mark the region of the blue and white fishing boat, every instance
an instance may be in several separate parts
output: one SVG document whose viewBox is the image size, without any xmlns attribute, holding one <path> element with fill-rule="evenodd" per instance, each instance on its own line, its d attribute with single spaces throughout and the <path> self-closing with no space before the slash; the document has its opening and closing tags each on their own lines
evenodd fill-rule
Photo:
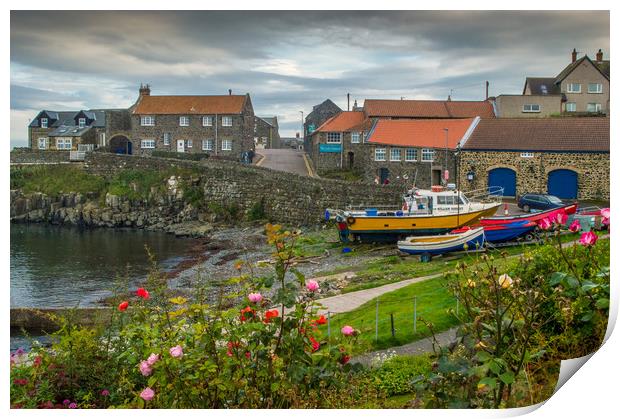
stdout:
<svg viewBox="0 0 620 419">
<path fill-rule="evenodd" d="M 419 236 L 413 236 L 398 242 L 398 249 L 403 252 L 415 255 L 437 255 L 451 252 L 467 250 L 475 250 L 481 248 L 484 243 L 484 229 L 481 227 L 467 230 L 461 233 L 441 235 Z"/>
</svg>

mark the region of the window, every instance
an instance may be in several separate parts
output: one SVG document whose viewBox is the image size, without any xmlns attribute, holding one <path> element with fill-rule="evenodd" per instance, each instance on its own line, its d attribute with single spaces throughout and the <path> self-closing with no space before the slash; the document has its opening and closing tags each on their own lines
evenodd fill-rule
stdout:
<svg viewBox="0 0 620 419">
<path fill-rule="evenodd" d="M 202 150 L 205 151 L 212 151 L 213 149 L 213 140 L 211 139 L 205 139 L 207 140 L 202 140 Z"/>
<path fill-rule="evenodd" d="M 601 83 L 589 83 L 588 86 L 588 93 L 599 94 L 603 93 L 603 87 Z"/>
<path fill-rule="evenodd" d="M 141 126 L 154 126 L 155 124 L 155 118 L 152 116 L 141 116 Z"/>
<path fill-rule="evenodd" d="M 568 83 L 567 86 L 567 93 L 581 93 L 581 84 L 577 83 Z"/>
<path fill-rule="evenodd" d="M 407 161 L 417 161 L 417 149 L 410 148 L 406 150 L 405 159 Z"/>
<path fill-rule="evenodd" d="M 231 127 L 233 124 L 233 118 L 230 116 L 223 116 L 222 119 L 222 126 Z"/>
<path fill-rule="evenodd" d="M 171 133 L 164 133 L 163 136 L 163 141 L 164 145 L 170 145 L 171 141 Z"/>
<path fill-rule="evenodd" d="M 192 148 L 193 146 L 193 141 L 192 139 L 188 139 L 186 142 L 187 148 Z"/>
<path fill-rule="evenodd" d="M 601 110 L 602 108 L 600 103 L 588 103 L 587 107 L 587 111 L 590 112 L 601 112 Z"/>
<path fill-rule="evenodd" d="M 330 143 L 335 144 L 340 144 L 341 142 L 341 133 L 339 132 L 328 132 L 327 135 L 327 143 L 330 144 Z"/>
<path fill-rule="evenodd" d="M 212 126 L 213 122 L 213 118 L 210 116 L 203 116 L 202 121 L 202 125 L 205 126 Z"/>
<path fill-rule="evenodd" d="M 48 138 L 46 137 L 42 137 L 38 139 L 38 148 L 43 150 L 48 148 Z"/>
<path fill-rule="evenodd" d="M 48 128 L 48 118 L 41 118 L 41 128 Z"/>
<path fill-rule="evenodd" d="M 430 162 L 434 161 L 435 151 L 436 150 L 430 149 L 422 149 L 422 161 L 425 162 Z"/>
<path fill-rule="evenodd" d="M 78 124 L 79 128 L 84 128 L 86 124 L 86 118 L 79 118 L 78 120 Z"/>
<path fill-rule="evenodd" d="M 438 195 L 437 198 L 437 204 L 440 205 L 456 205 L 460 202 L 457 201 L 459 201 L 457 196 L 446 196 Z"/>
<path fill-rule="evenodd" d="M 386 149 L 381 148 L 377 148 L 376 150 L 375 148 L 375 161 L 385 161 L 386 159 Z"/>
<path fill-rule="evenodd" d="M 232 140 L 228 139 L 224 139 L 223 141 L 222 139 L 221 149 L 224 151 L 228 151 L 232 150 Z"/>
<path fill-rule="evenodd" d="M 534 157 L 534 153 L 532 152 L 522 152 L 520 156 L 523 158 L 532 158 Z"/>
<path fill-rule="evenodd" d="M 72 138 L 57 138 L 56 143 L 56 148 L 59 150 L 71 150 L 72 148 Z"/>
<path fill-rule="evenodd" d="M 189 117 L 185 116 L 181 116 L 179 119 L 179 125 L 182 126 L 189 126 Z"/>
<path fill-rule="evenodd" d="M 351 143 L 360 143 L 360 133 L 358 132 L 352 132 L 351 135 Z"/>
<path fill-rule="evenodd" d="M 567 104 L 566 102 L 566 112 L 576 112 L 576 103 L 572 102 L 568 102 Z"/>
<path fill-rule="evenodd" d="M 155 140 L 151 139 L 145 139 L 141 140 L 141 148 L 146 149 L 154 149 L 155 147 Z"/>
<path fill-rule="evenodd" d="M 397 148 L 391 148 L 390 151 L 390 161 L 400 161 L 401 159 L 401 149 Z"/>
<path fill-rule="evenodd" d="M 523 112 L 540 112 L 540 105 L 538 104 L 524 104 L 523 107 Z"/>
</svg>

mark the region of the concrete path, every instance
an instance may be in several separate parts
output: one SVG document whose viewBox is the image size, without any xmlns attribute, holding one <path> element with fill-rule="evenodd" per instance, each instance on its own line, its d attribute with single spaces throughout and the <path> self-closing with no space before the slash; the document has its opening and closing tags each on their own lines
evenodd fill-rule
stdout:
<svg viewBox="0 0 620 419">
<path fill-rule="evenodd" d="M 261 149 L 258 153 L 265 157 L 263 159 L 258 161 L 256 165 L 263 167 L 270 168 L 275 170 L 284 171 L 301 175 L 308 176 L 309 174 L 304 158 L 304 153 L 305 152 L 289 148 L 287 149 Z"/>
<path fill-rule="evenodd" d="M 338 295 L 317 300 L 321 304 L 325 307 L 318 312 L 324 314 L 328 312 L 335 313 L 341 313 L 350 311 L 359 307 L 365 303 L 374 299 L 386 293 L 397 290 L 406 286 L 434 278 L 444 275 L 443 273 L 428 276 L 409 279 L 377 287 Z"/>
</svg>

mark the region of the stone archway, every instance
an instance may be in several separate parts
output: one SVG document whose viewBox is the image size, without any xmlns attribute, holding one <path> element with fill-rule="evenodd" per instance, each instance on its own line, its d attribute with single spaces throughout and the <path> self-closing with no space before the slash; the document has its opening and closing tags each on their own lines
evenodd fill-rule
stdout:
<svg viewBox="0 0 620 419">
<path fill-rule="evenodd" d="M 133 154 L 133 145 L 127 136 L 123 135 L 116 135 L 110 139 L 110 152 L 118 154 Z"/>
</svg>

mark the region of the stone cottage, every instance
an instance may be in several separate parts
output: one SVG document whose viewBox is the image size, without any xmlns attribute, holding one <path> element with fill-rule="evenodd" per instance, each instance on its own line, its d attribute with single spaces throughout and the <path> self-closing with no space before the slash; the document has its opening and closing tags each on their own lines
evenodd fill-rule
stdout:
<svg viewBox="0 0 620 419">
<path fill-rule="evenodd" d="M 306 152 L 310 153 L 311 143 L 311 136 L 314 131 L 329 119 L 342 111 L 342 109 L 329 99 L 327 99 L 320 104 L 313 106 L 313 110 L 306 117 L 303 124 L 304 131 L 302 134 L 304 142 L 304 148 Z"/>
<path fill-rule="evenodd" d="M 505 196 L 518 196 L 528 193 L 548 193 L 564 199 L 594 200 L 608 200 L 610 195 L 610 119 L 605 117 L 585 118 L 513 118 L 481 119 L 469 137 L 462 141 L 458 161 L 460 184 L 462 190 L 471 190 L 492 187 L 501 187 Z"/>
<path fill-rule="evenodd" d="M 31 149 L 46 150 L 59 150 L 63 151 L 77 150 L 79 144 L 88 144 L 91 148 L 106 147 L 106 110 L 98 110 L 60 111 L 43 110 L 30 122 L 28 129 L 28 144 Z"/>
<path fill-rule="evenodd" d="M 170 95 L 152 96 L 150 86 L 141 86 L 138 100 L 131 110 L 131 133 L 130 144 L 127 148 L 129 153 L 140 154 L 149 154 L 155 150 L 189 153 L 204 153 L 237 159 L 245 152 L 254 151 L 254 131 L 255 119 L 253 107 L 249 94 L 233 96 L 231 90 L 228 95 L 198 95 L 186 96 Z"/>
<path fill-rule="evenodd" d="M 257 115 L 255 125 L 255 144 L 262 144 L 266 148 L 280 148 L 280 137 L 279 133 L 278 120 L 276 116 L 272 117 L 258 117 Z"/>
</svg>

